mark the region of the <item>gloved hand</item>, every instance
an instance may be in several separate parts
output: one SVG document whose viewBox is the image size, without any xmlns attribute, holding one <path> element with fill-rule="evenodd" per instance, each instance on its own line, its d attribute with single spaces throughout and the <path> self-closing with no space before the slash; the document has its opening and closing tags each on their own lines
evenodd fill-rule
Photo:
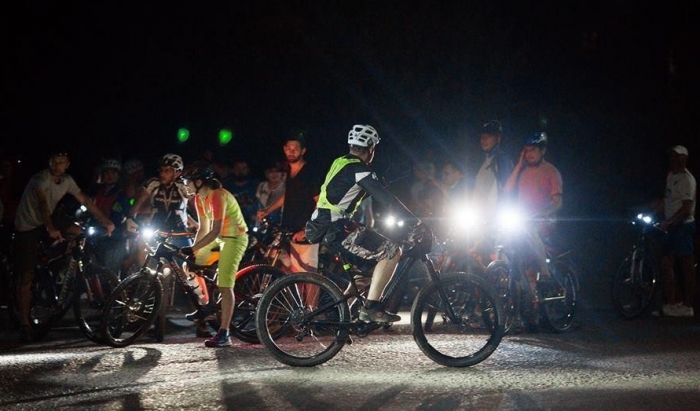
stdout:
<svg viewBox="0 0 700 411">
<path fill-rule="evenodd" d="M 134 233 L 138 230 L 139 226 L 139 224 L 132 218 L 127 218 L 126 223 L 126 230 L 129 232 Z"/>
</svg>

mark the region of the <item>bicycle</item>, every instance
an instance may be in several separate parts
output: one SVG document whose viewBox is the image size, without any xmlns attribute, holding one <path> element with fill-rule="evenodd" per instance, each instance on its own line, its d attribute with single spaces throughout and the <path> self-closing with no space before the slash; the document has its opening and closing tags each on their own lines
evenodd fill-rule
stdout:
<svg viewBox="0 0 700 411">
<path fill-rule="evenodd" d="M 359 306 L 363 304 L 370 281 L 357 281 L 365 276 L 347 259 L 341 250 L 334 250 L 334 256 L 340 260 L 347 286 L 344 291 L 340 285 L 320 274 L 310 273 L 291 274 L 277 280 L 263 292 L 256 315 L 258 339 L 278 361 L 291 366 L 311 367 L 330 361 L 344 346 L 352 343 L 351 334 L 364 337 L 384 324 L 363 322 L 358 319 Z M 432 246 L 433 232 L 426 224 L 419 224 L 413 227 L 404 246 L 402 257 L 405 262 L 388 283 L 380 302 L 383 306 L 390 299 L 414 262 L 421 261 L 426 267 L 431 280 L 420 290 L 413 303 L 411 313 L 414 340 L 425 355 L 438 364 L 453 367 L 465 367 L 477 364 L 490 356 L 498 346 L 503 336 L 501 305 L 492 287 L 479 277 L 465 273 L 442 274 L 436 270 L 428 254 Z"/>
<path fill-rule="evenodd" d="M 188 232 L 178 233 L 157 231 L 153 234 L 154 246 L 149 246 L 148 255 L 140 270 L 124 279 L 107 302 L 103 311 L 100 329 L 108 345 L 115 347 L 124 347 L 130 345 L 143 335 L 161 318 L 155 329 L 155 339 L 159 342 L 163 341 L 165 330 L 165 313 L 168 305 L 164 301 L 165 296 L 171 295 L 169 288 L 162 283 L 170 276 L 167 272 L 174 273 L 174 281 L 186 294 L 195 308 L 209 314 L 205 319 L 213 328 L 218 329 L 220 322 L 220 295 L 216 286 L 218 261 L 208 265 L 197 265 L 188 261 L 188 269 L 192 273 L 205 279 L 210 301 L 205 305 L 201 304 L 181 264 L 187 257 L 181 253 L 179 248 L 168 243 L 168 239 L 177 236 L 192 235 Z M 250 315 L 241 314 L 256 310 L 255 306 L 262 289 L 275 279 L 284 275 L 282 271 L 254 265 L 237 271 L 234 289 L 236 301 L 233 318 L 229 329 L 231 334 L 245 342 L 257 342 L 256 330 L 248 328 Z"/>
<path fill-rule="evenodd" d="M 94 263 L 94 240 L 101 235 L 106 235 L 104 231 L 95 227 L 80 226 L 76 223 L 65 234 L 65 241 L 59 242 L 46 238 L 38 243 L 40 259 L 35 271 L 31 292 L 30 315 L 31 336 L 33 340 L 40 340 L 46 337 L 54 325 L 64 318 L 68 311 L 72 308 L 75 321 L 82 333 L 92 342 L 101 343 L 102 339 L 99 329 L 102 310 L 108 297 L 118 285 L 119 281 L 116 275 L 105 268 Z M 18 273 L 14 272 L 10 261 L 8 268 L 10 275 L 10 313 L 17 323 L 21 315 L 17 299 Z"/>
<path fill-rule="evenodd" d="M 659 228 L 652 214 L 640 213 L 630 221 L 632 225 L 639 227 L 636 236 L 636 240 L 614 275 L 611 285 L 611 295 L 614 311 L 623 319 L 635 319 L 651 311 L 655 303 L 660 307 L 660 291 L 657 285 L 660 279 L 659 243 L 655 240 L 664 234 Z"/>
<path fill-rule="evenodd" d="M 547 262 L 551 278 L 542 279 L 538 269 L 528 254 L 528 246 L 524 243 L 523 235 L 522 216 L 511 216 L 509 227 L 502 232 L 501 239 L 495 245 L 496 259 L 487 266 L 484 276 L 494 284 L 504 310 L 504 326 L 506 334 L 513 330 L 519 319 L 523 319 L 525 328 L 532 332 L 537 331 L 541 322 L 551 331 L 560 333 L 569 330 L 573 325 L 579 297 L 579 283 L 575 265 L 570 258 L 571 250 L 557 250 L 550 245 L 546 246 Z M 501 229 L 506 228 L 501 223 Z"/>
</svg>

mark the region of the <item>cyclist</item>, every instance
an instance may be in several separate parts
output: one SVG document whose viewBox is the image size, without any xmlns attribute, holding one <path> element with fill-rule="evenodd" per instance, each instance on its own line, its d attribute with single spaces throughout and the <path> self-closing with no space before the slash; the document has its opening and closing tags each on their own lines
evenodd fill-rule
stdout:
<svg viewBox="0 0 700 411">
<path fill-rule="evenodd" d="M 152 177 L 144 183 L 144 188 L 135 200 L 128 214 L 127 226 L 132 232 L 138 227 L 137 218 L 144 223 L 149 223 L 161 230 L 176 232 L 186 232 L 190 224 L 196 225 L 196 222 L 190 220 L 187 210 L 188 195 L 185 183 L 180 178 L 185 165 L 182 159 L 178 154 L 168 153 L 161 158 L 158 177 Z M 191 246 L 191 240 L 186 237 L 179 237 L 169 240 L 173 244 L 180 247 Z M 139 259 L 140 263 L 145 260 L 145 254 Z"/>
<path fill-rule="evenodd" d="M 136 221 L 145 224 L 149 224 L 160 230 L 174 232 L 187 232 L 190 225 L 197 225 L 187 212 L 189 194 L 185 182 L 180 178 L 184 168 L 184 163 L 180 155 L 169 153 L 163 156 L 160 161 L 159 176 L 148 179 L 144 184 L 144 189 L 140 191 L 129 211 L 129 217 L 126 222 L 128 231 L 136 231 L 139 225 Z M 142 265 L 146 258 L 146 248 L 143 240 L 139 240 L 132 265 Z M 188 236 L 177 236 L 168 239 L 168 242 L 177 247 L 187 247 L 192 245 L 192 239 Z M 199 322 L 197 326 L 196 335 L 201 338 L 211 337 L 211 333 L 204 322 Z M 206 291 L 206 286 L 201 289 Z"/>
<path fill-rule="evenodd" d="M 289 245 L 289 252 L 282 255 L 283 264 L 291 273 L 302 272 L 316 272 L 318 267 L 318 244 L 309 244 L 306 239 L 305 226 L 306 222 L 315 209 L 318 196 L 318 189 L 322 182 L 321 174 L 316 167 L 305 159 L 307 148 L 306 135 L 302 132 L 294 132 L 285 142 L 283 148 L 287 163 L 284 194 L 276 199 L 272 204 L 256 212 L 259 220 L 280 209 L 282 213 L 280 225 L 293 233 L 292 240 Z"/>
<path fill-rule="evenodd" d="M 517 204 L 525 211 L 531 222 L 528 227 L 526 239 L 531 257 L 534 261 L 539 271 L 541 280 L 545 281 L 551 277 L 546 260 L 546 250 L 542 239 L 548 236 L 553 224 L 555 214 L 562 208 L 563 181 L 560 173 L 556 167 L 544 159 L 547 148 L 548 139 L 545 132 L 537 132 L 524 139 L 522 150 L 517 163 L 505 184 L 504 192 L 516 194 Z M 530 321 L 536 323 L 536 313 L 533 312 Z"/>
<path fill-rule="evenodd" d="M 120 274 L 122 262 L 126 255 L 126 242 L 123 230 L 123 223 L 130 207 L 128 198 L 120 181 L 120 174 L 122 170 L 121 161 L 114 159 L 105 159 L 101 165 L 100 170 L 100 182 L 89 189 L 89 195 L 95 204 L 115 225 L 117 229 L 112 236 L 99 238 L 97 244 L 99 263 L 117 275 Z"/>
<path fill-rule="evenodd" d="M 220 328 L 215 336 L 205 341 L 205 347 L 221 347 L 230 346 L 229 326 L 233 314 L 235 299 L 233 288 L 235 280 L 235 274 L 248 244 L 247 227 L 244 215 L 235 197 L 227 190 L 223 188 L 221 182 L 215 178 L 214 168 L 207 164 L 195 164 L 185 172 L 188 193 L 192 195 L 199 222 L 199 227 L 196 234 L 195 241 L 191 248 L 182 251 L 194 255 L 196 264 L 203 265 L 208 263 L 214 248 L 220 248 L 217 283 L 222 298 L 221 303 L 221 315 Z"/>
<path fill-rule="evenodd" d="M 348 135 L 349 153 L 336 159 L 332 164 L 325 178 L 316 208 L 306 226 L 306 235 L 310 242 L 322 242 L 335 250 L 340 244 L 353 255 L 366 259 L 376 260 L 366 304 L 360 311 L 360 320 L 367 322 L 388 323 L 400 321 L 400 316 L 385 311 L 378 304 L 386 285 L 392 277 L 401 255 L 399 243 L 385 237 L 374 231 L 361 226 L 354 232 L 347 234 L 347 227 L 354 226 L 349 221 L 366 195 L 373 196 L 386 210 L 390 209 L 401 219 L 406 221 L 413 216 L 396 197 L 385 189 L 370 166 L 380 139 L 376 130 L 371 125 L 354 125 Z"/>
<path fill-rule="evenodd" d="M 484 220 L 491 223 L 494 219 L 494 214 L 498 208 L 505 200 L 504 188 L 507 180 L 513 169 L 513 163 L 511 157 L 501 147 L 503 126 L 499 120 L 492 120 L 483 125 L 479 135 L 480 146 L 485 155 L 482 163 L 476 175 L 472 198 L 476 207 L 483 214 Z M 486 230 L 476 241 L 471 250 L 472 254 L 485 266 L 493 259 L 494 241 L 491 230 Z"/>
<path fill-rule="evenodd" d="M 17 291 L 17 298 L 20 314 L 20 338 L 22 342 L 31 342 L 30 318 L 31 292 L 32 283 L 34 278 L 34 269 L 39 259 L 37 243 L 47 233 L 53 240 L 63 240 L 63 232 L 71 226 L 70 222 L 53 215 L 58 203 L 66 194 L 70 194 L 83 205 L 106 229 L 109 235 L 116 229 L 114 225 L 79 187 L 71 176 L 66 172 L 70 164 L 69 153 L 60 151 L 52 154 L 49 158 L 49 167 L 35 174 L 26 185 L 18 206 L 15 220 L 16 234 L 15 238 L 16 264 L 20 280 Z"/>
<path fill-rule="evenodd" d="M 665 195 L 663 201 L 663 210 L 664 220 L 659 224 L 659 228 L 668 233 L 662 250 L 663 254 L 661 259 L 663 292 L 665 303 L 662 309 L 665 315 L 673 316 L 694 317 L 693 301 L 696 287 L 696 276 L 695 272 L 693 235 L 696 230 L 695 212 L 696 204 L 696 180 L 687 167 L 688 151 L 686 147 L 678 145 L 669 150 L 669 170 L 666 178 Z M 682 285 L 683 299 L 678 298 L 676 291 L 679 281 Z M 678 280 L 674 268 L 676 263 L 679 267 Z"/>
<path fill-rule="evenodd" d="M 476 176 L 473 194 L 473 198 L 480 206 L 484 211 L 495 210 L 503 196 L 502 193 L 506 182 L 513 169 L 513 163 L 509 155 L 504 152 L 500 146 L 502 139 L 502 124 L 496 120 L 492 120 L 483 125 L 480 135 L 480 146 L 485 155 L 484 159 Z"/>
</svg>

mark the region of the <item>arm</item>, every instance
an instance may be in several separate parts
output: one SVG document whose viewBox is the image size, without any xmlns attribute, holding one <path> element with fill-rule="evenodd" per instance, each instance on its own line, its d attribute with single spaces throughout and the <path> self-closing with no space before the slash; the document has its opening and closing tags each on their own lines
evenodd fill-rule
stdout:
<svg viewBox="0 0 700 411">
<path fill-rule="evenodd" d="M 79 202 L 87 208 L 90 213 L 94 216 L 107 231 L 108 235 L 111 235 L 115 228 L 115 226 L 108 217 L 103 214 L 90 198 L 81 191 L 77 192 L 74 195 Z"/>
<path fill-rule="evenodd" d="M 275 211 L 283 206 L 285 197 L 283 193 L 278 199 L 276 199 L 274 203 L 267 207 L 263 209 L 257 211 L 257 218 L 260 219 L 264 218 L 266 216 L 274 211 Z"/>
<path fill-rule="evenodd" d="M 208 218 L 203 209 L 204 204 L 198 200 L 196 204 L 197 214 L 200 221 L 200 225 L 195 238 L 192 248 L 195 253 L 215 240 L 220 237 L 226 210 L 225 201 L 217 190 L 210 194 L 210 199 L 205 201 L 211 201 L 212 213 L 212 219 Z"/>
<path fill-rule="evenodd" d="M 376 179 L 370 175 L 357 182 L 369 195 L 386 209 L 390 209 L 399 214 L 399 218 L 406 220 L 411 219 L 417 219 L 417 217 L 397 198 L 391 193 Z"/>
<path fill-rule="evenodd" d="M 506 155 L 502 153 L 496 158 L 497 164 L 497 180 L 499 189 L 502 190 L 505 185 L 508 178 L 512 172 L 514 167 L 512 162 L 510 158 Z"/>
<path fill-rule="evenodd" d="M 372 206 L 372 201 L 371 197 L 369 198 L 364 200 L 366 203 L 364 207 L 365 217 L 365 223 L 367 227 L 373 228 L 375 224 L 375 223 Z"/>
<path fill-rule="evenodd" d="M 503 190 L 506 193 L 511 193 L 516 189 L 517 185 L 518 178 L 522 169 L 525 165 L 524 155 L 526 151 L 522 150 L 520 154 L 519 159 L 516 165 L 514 166 L 512 171 L 508 177 L 504 185 Z"/>
<path fill-rule="evenodd" d="M 534 217 L 546 217 L 554 214 L 559 211 L 562 207 L 563 203 L 563 197 L 561 193 L 552 195 L 552 200 L 549 206 L 548 206 L 536 213 Z"/>
<path fill-rule="evenodd" d="M 683 200 L 682 203 L 681 208 L 669 218 L 663 221 L 659 224 L 659 228 L 664 231 L 667 231 L 671 226 L 681 224 L 687 219 L 690 214 L 692 204 L 692 200 Z"/>
<path fill-rule="evenodd" d="M 148 190 L 141 188 L 136 198 L 134 203 L 129 210 L 128 214 L 127 214 L 129 218 L 135 218 L 138 214 L 143 206 L 150 196 Z"/>
</svg>

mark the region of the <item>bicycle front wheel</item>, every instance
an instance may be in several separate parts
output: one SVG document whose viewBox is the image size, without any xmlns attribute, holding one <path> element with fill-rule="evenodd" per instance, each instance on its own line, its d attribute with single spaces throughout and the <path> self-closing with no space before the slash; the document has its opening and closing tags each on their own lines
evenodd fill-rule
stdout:
<svg viewBox="0 0 700 411">
<path fill-rule="evenodd" d="M 635 319 L 647 312 L 651 305 L 656 289 L 656 282 L 658 277 L 657 268 L 650 256 L 641 249 L 635 249 L 623 262 L 613 277 L 612 286 L 612 304 L 615 311 L 621 318 L 628 319 Z"/>
<path fill-rule="evenodd" d="M 519 283 L 510 274 L 510 267 L 506 261 L 498 260 L 489 264 L 486 269 L 484 277 L 493 285 L 498 297 L 502 301 L 504 332 L 506 335 L 514 326 L 518 318 L 521 301 L 521 291 Z"/>
<path fill-rule="evenodd" d="M 100 330 L 103 309 L 109 296 L 116 288 L 119 282 L 118 277 L 113 273 L 105 268 L 92 265 L 88 265 L 85 269 L 84 277 L 79 275 L 76 279 L 76 294 L 74 299 L 73 308 L 74 316 L 79 327 L 83 334 L 91 341 L 97 343 L 104 342 Z"/>
<path fill-rule="evenodd" d="M 412 306 L 411 317 L 414 339 L 424 354 L 437 363 L 448 367 L 467 367 L 480 363 L 490 356 L 499 345 L 504 333 L 503 324 L 502 304 L 492 286 L 480 277 L 465 273 L 442 274 L 438 282 L 430 282 L 420 290 Z"/>
<path fill-rule="evenodd" d="M 550 268 L 552 280 L 537 284 L 540 300 L 540 311 L 546 327 L 555 332 L 563 332 L 569 330 L 574 322 L 574 317 L 579 297 L 578 293 L 579 289 L 578 277 L 571 263 L 563 260 L 555 261 Z"/>
<path fill-rule="evenodd" d="M 128 346 L 145 333 L 154 323 L 159 313 L 162 302 L 163 294 L 162 284 L 157 276 L 148 272 L 140 271 L 124 279 L 116 288 L 106 302 L 100 327 L 101 334 L 107 344 L 114 347 L 123 347 Z"/>
<path fill-rule="evenodd" d="M 341 350 L 348 338 L 347 325 L 351 319 L 349 309 L 340 289 L 332 282 L 321 275 L 310 273 L 302 273 L 284 276 L 273 283 L 263 294 L 258 305 L 256 317 L 257 333 L 259 340 L 278 361 L 291 366 L 311 367 L 327 362 Z"/>
<path fill-rule="evenodd" d="M 285 276 L 285 274 L 281 269 L 265 264 L 256 264 L 241 269 L 236 275 L 236 279 L 234 287 L 235 303 L 234 311 L 230 327 L 230 331 L 233 336 L 244 342 L 252 344 L 260 344 L 256 330 L 255 317 L 256 311 L 263 292 L 276 280 Z"/>
</svg>

